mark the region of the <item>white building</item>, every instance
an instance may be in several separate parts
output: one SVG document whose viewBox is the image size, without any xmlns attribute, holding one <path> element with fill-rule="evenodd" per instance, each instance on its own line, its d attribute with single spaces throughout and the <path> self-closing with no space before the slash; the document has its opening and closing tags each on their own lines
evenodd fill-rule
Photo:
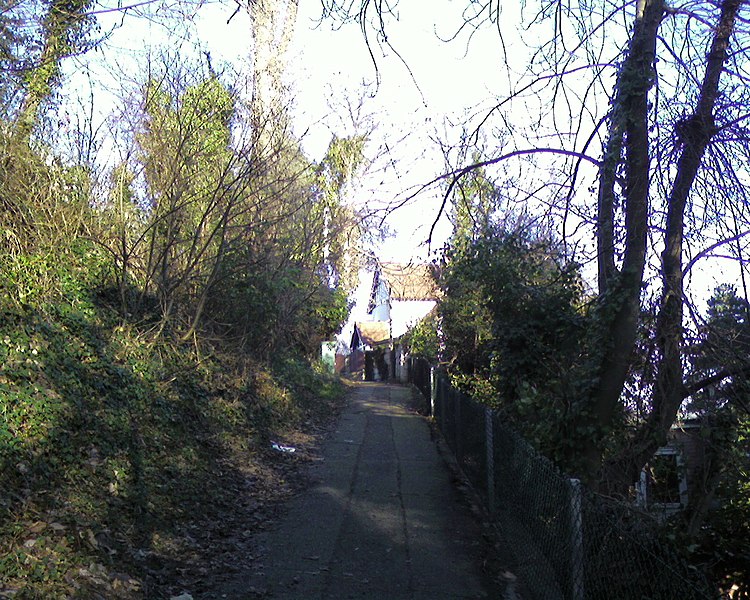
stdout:
<svg viewBox="0 0 750 600">
<path fill-rule="evenodd" d="M 350 372 L 362 372 L 364 378 L 394 378 L 403 379 L 405 375 L 402 371 L 405 357 L 396 343 L 399 338 L 431 312 L 437 304 L 438 291 L 432 272 L 433 266 L 425 263 L 417 264 L 382 263 L 369 274 L 371 285 L 364 315 L 360 307 L 355 307 L 353 314 L 357 314 L 351 326 L 350 349 Z M 369 324 L 377 324 L 378 335 L 375 341 L 371 331 L 374 327 Z"/>
</svg>

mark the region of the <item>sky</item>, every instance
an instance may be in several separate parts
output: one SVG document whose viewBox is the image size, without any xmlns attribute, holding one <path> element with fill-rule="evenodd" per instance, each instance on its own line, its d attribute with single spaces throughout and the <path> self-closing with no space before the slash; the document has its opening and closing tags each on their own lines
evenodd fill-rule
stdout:
<svg viewBox="0 0 750 600">
<path fill-rule="evenodd" d="M 341 116 L 346 102 L 363 99 L 362 120 L 371 137 L 367 151 L 372 164 L 354 191 L 352 201 L 369 209 L 398 204 L 444 170 L 444 159 L 434 138 L 439 133 L 446 138 L 445 118 L 459 121 L 467 110 L 489 102 L 500 91 L 498 71 L 493 70 L 500 47 L 496 32 L 484 30 L 476 33 L 468 50 L 464 38 L 445 43 L 437 36 L 450 37 L 462 19 L 459 2 L 431 0 L 428 20 L 421 2 L 401 2 L 397 19 L 391 22 L 388 29 L 393 49 L 373 45 L 371 57 L 360 28 L 354 23 L 340 27 L 331 18 L 320 23 L 321 5 L 318 0 L 301 0 L 294 42 L 289 57 L 291 92 L 296 109 L 297 134 L 302 137 L 303 146 L 310 159 L 321 160 L 332 135 L 344 136 L 355 133 L 352 123 Z M 151 46 L 168 39 L 173 48 L 182 43 L 181 52 L 188 52 L 197 43 L 211 54 L 212 65 L 231 64 L 240 69 L 248 68 L 251 49 L 248 15 L 228 2 L 205 4 L 196 15 L 185 14 L 184 22 L 190 33 L 168 32 L 156 21 L 113 13 L 98 15 L 104 31 L 113 31 L 102 51 L 94 57 L 83 57 L 93 79 L 108 80 L 112 64 L 118 65 L 119 76 L 112 83 L 113 88 L 137 78 Z M 429 258 L 426 242 L 432 224 L 437 218 L 442 197 L 435 187 L 385 217 L 384 225 L 394 234 L 377 252 L 383 260 L 423 260 Z M 443 218 L 434 233 L 431 250 L 439 249 L 449 233 L 449 223 Z M 98 102 L 103 108 L 117 102 L 118 89 L 110 100 Z M 88 79 L 80 77 L 78 84 L 85 96 Z"/>
<path fill-rule="evenodd" d="M 426 15 L 423 1 L 400 1 L 398 19 L 388 23 L 389 39 L 396 50 L 373 45 L 374 63 L 356 23 L 337 28 L 332 20 L 319 21 L 321 6 L 319 0 L 301 0 L 295 37 L 289 60 L 297 129 L 309 158 L 321 160 L 331 136 L 355 133 L 352 123 L 341 117 L 344 103 L 363 97 L 362 120 L 370 131 L 371 169 L 354 191 L 352 201 L 369 208 L 398 204 L 444 170 L 444 160 L 434 137 L 455 143 L 456 131 L 445 125 L 446 119 L 459 124 L 467 114 L 480 112 L 509 89 L 499 38 L 492 26 L 478 30 L 468 45 L 466 33 L 449 42 L 440 41 L 451 37 L 462 20 L 461 8 L 468 6 L 465 1 L 432 0 Z M 136 18 L 115 12 L 98 15 L 104 32 L 112 32 L 102 49 L 76 59 L 71 80 L 85 103 L 91 81 L 98 81 L 97 108 L 104 116 L 122 102 L 123 90 L 144 80 L 143 66 L 150 51 L 161 43 L 166 45 L 180 58 L 196 55 L 195 47 L 211 52 L 212 65 L 230 64 L 240 70 L 249 68 L 251 48 L 249 16 L 228 2 L 214 2 L 203 5 L 195 15 L 185 8 L 182 17 L 184 32 L 174 27 L 167 31 L 160 19 Z M 386 217 L 385 225 L 396 234 L 378 249 L 380 259 L 405 261 L 430 259 L 425 243 L 442 201 L 441 189 L 435 186 Z M 738 279 L 736 273 L 719 266 L 701 271 L 699 294 L 705 296 L 721 281 Z M 514 77 L 522 72 L 526 49 L 509 37 L 505 37 Z M 449 225 L 444 217 L 437 228 L 430 250 L 438 250 L 449 233 Z M 508 3 L 504 9 L 507 22 L 515 22 L 517 15 L 511 13 L 519 3 Z"/>
<path fill-rule="evenodd" d="M 327 104 L 333 86 L 357 95 L 357 85 L 363 80 L 369 82 L 368 92 L 373 94 L 363 105 L 378 126 L 373 133 L 371 147 L 376 153 L 372 176 L 363 186 L 362 193 L 374 202 L 399 203 L 444 170 L 444 158 L 434 137 L 451 138 L 444 125 L 446 117 L 455 123 L 464 119 L 466 112 L 487 104 L 501 92 L 498 72 L 493 74 L 500 50 L 498 35 L 490 29 L 478 32 L 467 49 L 464 38 L 445 43 L 463 19 L 459 9 L 466 3 L 433 0 L 427 12 L 422 2 L 402 2 L 398 4 L 398 20 L 392 20 L 386 27 L 393 49 L 372 43 L 372 57 L 359 27 L 351 25 L 335 30 L 333 21 L 319 22 L 320 6 L 316 1 L 301 2 L 295 47 L 290 61 L 293 79 L 298 82 L 297 97 L 302 117 L 299 122 L 316 124 L 310 131 L 310 152 L 317 158 L 322 157 L 328 133 L 343 133 L 336 130 L 336 119 L 326 118 L 331 112 Z M 442 197 L 440 188 L 432 188 L 389 216 L 385 222 L 399 234 L 381 249 L 383 259 L 400 260 L 413 254 L 426 259 L 429 248 L 424 245 L 432 225 L 438 217 Z M 451 230 L 448 221 L 443 217 L 434 235 L 432 250 L 439 249 Z"/>
</svg>

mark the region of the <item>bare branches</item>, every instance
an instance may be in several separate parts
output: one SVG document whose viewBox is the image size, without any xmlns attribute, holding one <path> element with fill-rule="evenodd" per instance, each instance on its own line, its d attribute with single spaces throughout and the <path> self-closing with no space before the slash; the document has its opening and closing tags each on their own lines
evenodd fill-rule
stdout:
<svg viewBox="0 0 750 600">
<path fill-rule="evenodd" d="M 560 155 L 575 158 L 579 161 L 585 161 L 598 167 L 600 162 L 583 153 L 556 148 L 533 148 L 515 150 L 497 157 L 477 162 L 443 174 L 424 184 L 393 208 L 395 210 L 405 205 L 425 190 L 440 182 L 449 180 L 448 186 L 444 194 L 436 216 L 430 228 L 427 241 L 430 245 L 437 224 L 444 212 L 455 186 L 460 182 L 461 178 L 473 171 L 518 157 L 532 155 Z"/>
<path fill-rule="evenodd" d="M 686 264 L 682 271 L 684 277 L 700 260 L 714 256 L 714 251 L 726 245 L 730 245 L 735 244 L 749 235 L 750 235 L 750 230 L 747 230 L 730 237 L 721 239 L 717 241 L 695 254 Z"/>
</svg>

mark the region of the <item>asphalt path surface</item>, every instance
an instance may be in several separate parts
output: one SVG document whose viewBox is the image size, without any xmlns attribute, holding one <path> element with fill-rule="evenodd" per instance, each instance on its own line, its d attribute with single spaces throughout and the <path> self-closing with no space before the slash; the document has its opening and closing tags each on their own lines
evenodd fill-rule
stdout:
<svg viewBox="0 0 750 600">
<path fill-rule="evenodd" d="M 313 467 L 311 488 L 290 501 L 286 514 L 276 526 L 256 536 L 257 558 L 219 598 L 332 599 L 360 598 L 406 600 L 473 599 L 490 597 L 481 566 L 482 554 L 481 528 L 469 510 L 465 497 L 456 489 L 455 478 L 434 438 L 428 421 L 409 408 L 412 390 L 399 385 L 358 384 L 335 430 L 322 449 L 322 459 Z"/>
</svg>

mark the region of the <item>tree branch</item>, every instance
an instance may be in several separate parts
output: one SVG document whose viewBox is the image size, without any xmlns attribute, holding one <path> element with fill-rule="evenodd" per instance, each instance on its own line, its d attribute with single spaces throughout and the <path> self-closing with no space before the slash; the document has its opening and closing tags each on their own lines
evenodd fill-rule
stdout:
<svg viewBox="0 0 750 600">
<path fill-rule="evenodd" d="M 690 269 L 700 260 L 708 256 L 716 249 L 726 244 L 735 242 L 750 234 L 750 230 L 747 230 L 729 238 L 718 241 L 702 250 L 690 260 L 682 271 L 683 277 L 687 274 Z"/>
<path fill-rule="evenodd" d="M 578 159 L 578 161 L 585 161 L 599 167 L 601 162 L 586 154 L 574 151 L 557 148 L 537 148 L 533 149 L 526 149 L 516 150 L 494 158 L 478 162 L 439 176 L 423 186 L 420 190 L 410 197 L 407 201 L 415 196 L 420 191 L 440 181 L 452 178 L 444 195 L 437 215 L 431 225 L 427 241 L 430 245 L 433 234 L 438 222 L 444 211 L 451 194 L 456 185 L 462 177 L 474 170 L 499 163 L 512 158 L 520 156 L 536 154 L 554 154 L 566 156 Z M 402 206 L 406 201 L 398 205 Z"/>
</svg>

